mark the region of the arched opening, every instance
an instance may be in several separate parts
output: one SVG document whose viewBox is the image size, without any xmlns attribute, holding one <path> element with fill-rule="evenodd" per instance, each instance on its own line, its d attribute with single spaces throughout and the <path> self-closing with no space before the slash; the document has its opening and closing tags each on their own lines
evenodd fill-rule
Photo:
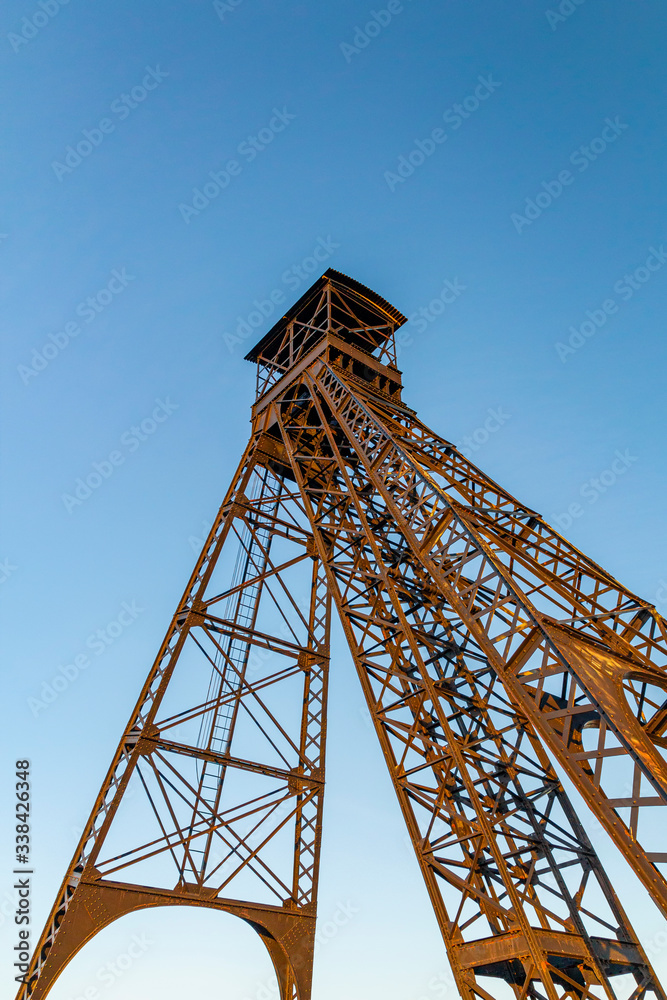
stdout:
<svg viewBox="0 0 667 1000">
<path fill-rule="evenodd" d="M 189 996 L 202 996 L 216 1000 L 279 1000 L 280 995 L 277 977 L 269 954 L 260 937 L 248 923 L 228 913 L 199 906 L 170 906 L 145 908 L 119 918 L 92 938 L 67 966 L 49 993 L 49 1000 L 141 1000 L 158 997 L 162 1000 L 181 1000 Z"/>
</svg>

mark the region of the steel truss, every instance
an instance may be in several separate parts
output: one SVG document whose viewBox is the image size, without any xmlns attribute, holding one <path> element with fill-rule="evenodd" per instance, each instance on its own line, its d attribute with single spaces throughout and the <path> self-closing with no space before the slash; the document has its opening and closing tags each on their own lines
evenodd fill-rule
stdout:
<svg viewBox="0 0 667 1000">
<path fill-rule="evenodd" d="M 566 773 L 666 914 L 667 886 L 660 867 L 667 859 L 654 843 L 667 801 L 666 623 L 647 602 L 635 597 L 431 431 L 403 403 L 393 335 L 405 318 L 376 294 L 335 271 L 327 271 L 248 356 L 259 365 L 252 437 L 130 720 L 36 950 L 20 1000 L 44 998 L 62 969 L 90 937 L 119 916 L 144 907 L 177 903 L 217 908 L 241 916 L 260 932 L 274 962 L 283 1000 L 310 1000 L 322 810 L 331 599 L 335 602 L 460 993 L 467 1000 L 491 1000 L 494 980 L 507 982 L 518 1000 L 666 997 L 546 751 Z M 141 823 L 122 805 L 130 787 L 137 786 L 144 806 Z"/>
</svg>

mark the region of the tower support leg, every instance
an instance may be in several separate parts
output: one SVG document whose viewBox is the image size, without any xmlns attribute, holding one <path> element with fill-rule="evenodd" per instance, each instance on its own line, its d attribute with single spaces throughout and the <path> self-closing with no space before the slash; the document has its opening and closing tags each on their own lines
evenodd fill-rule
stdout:
<svg viewBox="0 0 667 1000">
<path fill-rule="evenodd" d="M 243 901 L 207 898 L 186 892 L 168 891 L 121 884 L 81 881 L 63 918 L 49 953 L 49 958 L 30 993 L 31 1000 L 43 1000 L 67 965 L 94 936 L 121 917 L 140 910 L 168 905 L 201 906 L 227 912 L 244 920 L 259 934 L 271 957 L 281 992 L 281 1000 L 311 1000 L 315 923 L 315 916 L 276 907 L 269 907 Z"/>
</svg>

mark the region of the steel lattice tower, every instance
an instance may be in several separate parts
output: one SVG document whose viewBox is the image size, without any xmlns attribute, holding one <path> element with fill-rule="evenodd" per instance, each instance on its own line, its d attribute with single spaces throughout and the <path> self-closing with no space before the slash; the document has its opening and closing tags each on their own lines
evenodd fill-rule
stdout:
<svg viewBox="0 0 667 1000">
<path fill-rule="evenodd" d="M 510 984 L 517 999 L 666 997 L 551 761 L 572 781 L 663 912 L 667 913 L 666 852 L 659 849 L 667 802 L 667 631 L 662 618 L 425 426 L 402 400 L 394 332 L 406 320 L 394 307 L 360 283 L 329 269 L 247 356 L 258 365 L 250 441 L 130 718 L 33 957 L 19 1000 L 40 1000 L 83 944 L 114 919 L 141 908 L 171 904 L 206 906 L 238 915 L 255 927 L 270 951 L 284 1000 L 310 999 L 323 798 L 330 612 L 335 603 L 462 998 L 491 1000 L 497 980 Z"/>
</svg>

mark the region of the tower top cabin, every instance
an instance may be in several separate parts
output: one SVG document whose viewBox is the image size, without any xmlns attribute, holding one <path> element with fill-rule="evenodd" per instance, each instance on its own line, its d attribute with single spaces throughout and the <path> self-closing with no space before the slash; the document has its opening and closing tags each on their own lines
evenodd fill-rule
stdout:
<svg viewBox="0 0 667 1000">
<path fill-rule="evenodd" d="M 257 402 L 267 400 L 289 385 L 290 381 L 321 356 L 329 364 L 342 370 L 346 377 L 365 389 L 392 402 L 400 403 L 402 383 L 396 360 L 395 331 L 407 321 L 396 308 L 376 293 L 359 282 L 333 269 L 328 269 L 301 297 L 247 354 L 245 359 L 257 364 Z"/>
</svg>

